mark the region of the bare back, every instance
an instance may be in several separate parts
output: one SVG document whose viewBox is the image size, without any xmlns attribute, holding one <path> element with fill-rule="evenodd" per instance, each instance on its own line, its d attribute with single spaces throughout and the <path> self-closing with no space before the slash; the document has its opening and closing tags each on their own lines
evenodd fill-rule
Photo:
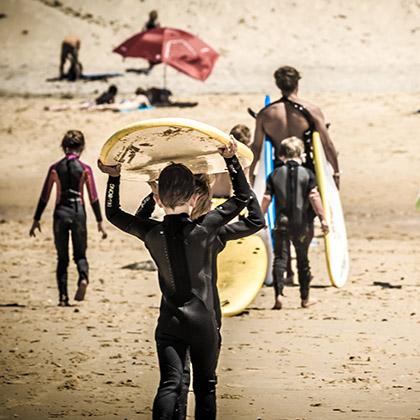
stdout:
<svg viewBox="0 0 420 420">
<path fill-rule="evenodd" d="M 251 166 L 250 173 L 253 174 L 263 146 L 263 140 L 265 135 L 269 136 L 272 142 L 275 152 L 276 157 L 279 158 L 279 149 L 281 141 L 291 136 L 295 136 L 304 140 L 304 134 L 310 127 L 309 123 L 305 118 L 300 111 L 296 110 L 293 106 L 289 106 L 284 102 L 277 101 L 260 111 L 257 117 L 254 137 L 254 141 L 251 147 L 254 154 L 254 160 Z M 339 172 L 337 157 L 337 153 L 328 133 L 325 122 L 324 117 L 320 108 L 300 98 L 295 94 L 291 94 L 289 99 L 303 106 L 310 114 L 313 120 L 314 127 L 320 134 L 321 139 L 327 159 L 333 167 L 335 172 Z"/>
<path fill-rule="evenodd" d="M 310 126 L 302 114 L 289 107 L 282 102 L 279 102 L 268 107 L 261 112 L 258 118 L 261 118 L 262 126 L 265 134 L 270 137 L 277 157 L 281 141 L 288 137 L 295 136 L 303 139 L 303 134 Z"/>
</svg>

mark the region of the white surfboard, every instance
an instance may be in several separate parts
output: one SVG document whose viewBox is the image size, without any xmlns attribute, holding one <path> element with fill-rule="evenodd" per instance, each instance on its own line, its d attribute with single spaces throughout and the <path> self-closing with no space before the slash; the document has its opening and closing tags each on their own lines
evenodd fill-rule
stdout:
<svg viewBox="0 0 420 420">
<path fill-rule="evenodd" d="M 341 287 L 346 283 L 349 271 L 349 259 L 347 237 L 344 217 L 339 192 L 335 184 L 333 177 L 333 169 L 326 159 L 322 144 L 318 132 L 313 132 L 313 142 L 314 158 L 316 177 L 325 213 L 326 220 L 329 226 L 329 233 L 324 236 L 325 244 L 325 252 L 328 272 L 331 283 L 337 287 Z"/>
</svg>

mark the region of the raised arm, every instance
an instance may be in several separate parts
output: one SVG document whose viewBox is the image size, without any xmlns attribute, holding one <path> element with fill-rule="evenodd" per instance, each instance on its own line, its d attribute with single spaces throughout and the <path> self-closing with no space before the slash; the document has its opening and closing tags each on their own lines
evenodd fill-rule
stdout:
<svg viewBox="0 0 420 420">
<path fill-rule="evenodd" d="M 204 226 L 211 228 L 218 228 L 227 223 L 239 214 L 243 208 L 245 208 L 250 198 L 251 190 L 239 161 L 235 155 L 231 157 L 225 157 L 225 159 L 233 188 L 233 196 L 225 202 L 208 213 L 204 218 L 201 224 Z"/>
<path fill-rule="evenodd" d="M 123 231 L 135 236 L 144 241 L 146 235 L 158 222 L 148 219 L 141 219 L 135 216 L 125 212 L 120 207 L 119 197 L 120 181 L 120 176 L 117 177 L 109 176 L 106 192 L 106 198 L 105 213 L 108 220 L 115 226 Z"/>
<path fill-rule="evenodd" d="M 264 216 L 255 194 L 251 189 L 251 197 L 247 205 L 248 215 L 244 217 L 239 216 L 240 220 L 222 227 L 219 232 L 219 236 L 222 242 L 239 239 L 253 234 L 257 232 L 265 226 L 265 221 Z"/>
<path fill-rule="evenodd" d="M 135 214 L 136 217 L 142 219 L 150 219 L 155 209 L 155 205 L 154 194 L 152 191 L 149 195 L 144 198 L 140 205 Z"/>
</svg>

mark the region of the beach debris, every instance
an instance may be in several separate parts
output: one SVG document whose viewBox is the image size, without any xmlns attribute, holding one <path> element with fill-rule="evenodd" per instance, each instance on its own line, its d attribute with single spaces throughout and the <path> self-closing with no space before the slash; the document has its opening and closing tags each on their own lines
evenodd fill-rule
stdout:
<svg viewBox="0 0 420 420">
<path fill-rule="evenodd" d="M 155 263 L 151 260 L 147 260 L 145 261 L 140 262 L 136 262 L 120 267 L 123 269 L 135 270 L 152 271 L 156 271 L 157 269 Z"/>
<path fill-rule="evenodd" d="M 373 281 L 375 282 L 371 283 L 375 286 L 379 286 L 384 289 L 386 288 L 389 289 L 401 289 L 402 287 L 402 285 L 395 285 L 388 282 Z"/>
</svg>

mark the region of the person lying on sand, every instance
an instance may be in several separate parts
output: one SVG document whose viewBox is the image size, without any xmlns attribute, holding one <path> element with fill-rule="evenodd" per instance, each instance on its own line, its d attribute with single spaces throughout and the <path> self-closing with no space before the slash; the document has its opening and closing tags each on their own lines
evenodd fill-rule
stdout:
<svg viewBox="0 0 420 420">
<path fill-rule="evenodd" d="M 97 223 L 98 230 L 104 240 L 107 235 L 102 225 L 102 218 L 99 201 L 91 168 L 79 159 L 85 145 L 85 141 L 83 133 L 77 130 L 69 130 L 65 135 L 61 144 L 65 157 L 55 163 L 49 168 L 48 172 L 29 233 L 31 237 L 35 237 L 36 230 L 41 231 L 40 220 L 49 200 L 53 185 L 55 182 L 57 195 L 54 213 L 54 240 L 58 258 L 56 274 L 59 294 L 59 306 L 69 306 L 69 301 L 67 283 L 67 272 L 69 261 L 69 239 L 70 233 L 73 247 L 73 258 L 79 274 L 77 291 L 75 295 L 75 300 L 80 301 L 84 300 L 85 295 L 89 280 L 89 268 L 86 256 L 87 240 L 86 213 L 83 195 L 83 188 L 86 184 L 90 201 Z"/>
<path fill-rule="evenodd" d="M 77 110 L 98 111 L 122 111 L 120 112 L 128 111 L 132 111 L 140 109 L 144 109 L 150 107 L 150 103 L 147 97 L 142 94 L 137 94 L 132 97 L 115 102 L 115 97 L 118 91 L 116 85 L 111 85 L 107 91 L 103 93 L 93 101 L 87 101 L 76 104 L 64 104 L 48 106 L 44 106 L 44 110 L 55 111 Z"/>
<path fill-rule="evenodd" d="M 278 151 L 278 155 L 282 160 L 284 164 L 274 169 L 267 179 L 266 189 L 261 206 L 265 214 L 274 196 L 276 205 L 276 224 L 273 230 L 274 247 L 273 276 L 273 282 L 275 294 L 275 303 L 273 309 L 282 309 L 282 303 L 284 281 L 286 276 L 291 242 L 295 248 L 297 261 L 301 303 L 303 309 L 317 302 L 309 297 L 309 288 L 312 277 L 310 270 L 308 255 L 309 246 L 313 238 L 314 230 L 313 220 L 316 214 L 319 217 L 324 234 L 328 233 L 328 226 L 325 219 L 323 206 L 316 186 L 315 175 L 311 170 L 303 166 L 304 146 L 303 142 L 295 136 L 283 140 Z"/>
<path fill-rule="evenodd" d="M 174 102 L 169 98 L 172 96 L 172 92 L 167 89 L 158 88 L 154 87 L 146 89 L 140 87 L 135 90 L 136 95 L 144 95 L 148 98 L 151 105 L 158 107 L 194 107 L 198 105 L 198 102 Z"/>
<path fill-rule="evenodd" d="M 260 156 L 265 134 L 269 137 L 274 147 L 276 164 L 281 165 L 279 158 L 279 151 L 282 140 L 291 136 L 296 136 L 303 139 L 305 146 L 306 159 L 305 166 L 314 171 L 312 147 L 312 132 L 319 131 L 326 157 L 334 169 L 334 179 L 338 188 L 340 174 L 336 150 L 328 132 L 323 114 L 320 108 L 298 97 L 298 84 L 301 77 L 299 73 L 295 68 L 288 66 L 278 68 L 274 74 L 275 81 L 282 94 L 281 98 L 262 109 L 257 115 L 255 132 L 252 147 L 254 154 L 254 160 L 250 169 L 251 177 L 253 178 L 255 168 Z"/>
</svg>

